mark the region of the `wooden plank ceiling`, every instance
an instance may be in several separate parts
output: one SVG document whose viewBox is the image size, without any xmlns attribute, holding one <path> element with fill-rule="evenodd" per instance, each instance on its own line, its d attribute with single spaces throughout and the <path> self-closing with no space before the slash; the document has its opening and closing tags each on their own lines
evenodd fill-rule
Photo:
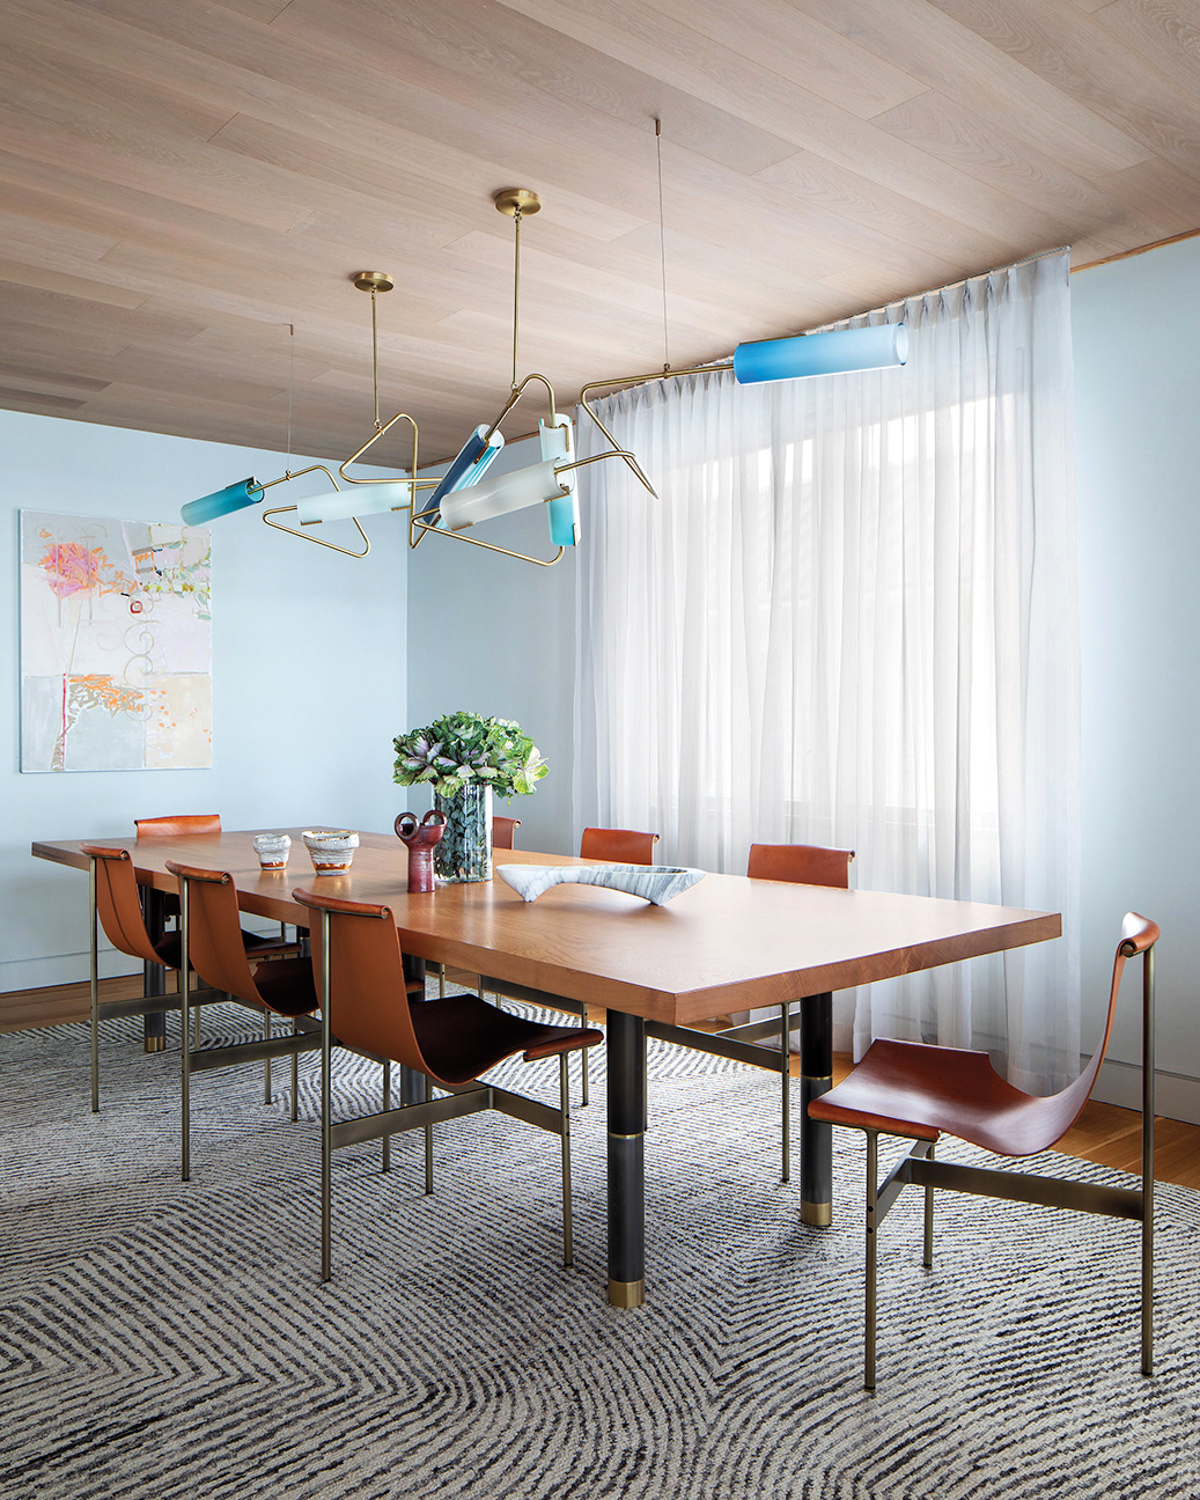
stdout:
<svg viewBox="0 0 1200 1500">
<path fill-rule="evenodd" d="M 509 379 L 513 227 L 492 208 L 492 194 L 511 185 L 536 189 L 545 208 L 523 228 L 521 369 L 544 371 L 568 400 L 584 380 L 662 364 L 663 323 L 653 117 L 661 115 L 671 360 L 677 365 L 726 355 L 737 341 L 788 334 L 1067 242 L 1078 264 L 1200 227 L 1200 2 L 1191 0 L 432 0 L 0 0 L 0 407 L 275 449 L 286 446 L 291 323 L 294 327 L 294 451 L 344 458 L 371 430 L 369 302 L 348 280 L 361 267 L 394 273 L 399 288 L 380 302 L 382 406 L 417 416 L 426 460 L 454 452 L 469 427 L 496 414 Z"/>
</svg>

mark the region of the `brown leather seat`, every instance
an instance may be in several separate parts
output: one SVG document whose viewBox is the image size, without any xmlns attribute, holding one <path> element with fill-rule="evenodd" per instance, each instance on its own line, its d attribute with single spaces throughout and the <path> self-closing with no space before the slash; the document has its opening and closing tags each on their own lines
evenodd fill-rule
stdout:
<svg viewBox="0 0 1200 1500">
<path fill-rule="evenodd" d="M 89 857 L 95 873 L 94 888 L 95 906 L 91 916 L 93 935 L 97 918 L 112 947 L 132 958 L 178 971 L 181 967 L 182 935 L 173 931 L 156 940 L 151 937 L 144 918 L 132 858 L 126 849 L 83 843 L 80 850 Z M 94 981 L 91 1019 L 93 1068 L 92 1073 L 93 1112 L 99 1109 L 98 1023 L 101 1019 L 180 1008 L 179 997 L 153 996 L 142 1002 L 99 1002 L 97 986 Z M 277 953 L 295 952 L 295 946 L 242 931 L 241 938 L 244 950 L 260 958 Z M 207 1004 L 220 997 L 209 993 L 202 997 Z M 93 977 L 95 981 L 95 961 L 93 957 Z"/>
<path fill-rule="evenodd" d="M 494 848 L 510 850 L 514 848 L 514 839 L 515 829 L 521 826 L 521 820 L 507 816 L 497 815 L 492 817 L 492 840 Z"/>
<path fill-rule="evenodd" d="M 229 872 L 203 869 L 168 860 L 165 867 L 179 880 L 182 915 L 181 938 L 186 965 L 181 967 L 183 1014 L 182 1039 L 182 1179 L 190 1177 L 190 1077 L 193 1072 L 262 1059 L 266 1067 L 265 1089 L 266 1103 L 271 1101 L 269 1062 L 276 1056 L 292 1057 L 292 1119 L 296 1119 L 298 1052 L 317 1048 L 320 1038 L 315 1028 L 305 1032 L 296 1029 L 296 1018 L 311 1014 L 319 1006 L 310 965 L 305 959 L 283 958 L 272 963 L 260 962 L 252 972 L 251 959 L 260 960 L 267 948 L 284 949 L 288 945 L 260 943 L 241 930 L 236 887 Z M 189 967 L 211 988 L 228 994 L 264 1015 L 264 1040 L 194 1051 L 189 1037 L 190 991 L 186 982 Z M 275 1013 L 293 1021 L 292 1035 L 271 1037 L 271 1018 Z"/>
<path fill-rule="evenodd" d="M 849 889 L 849 867 L 855 857 L 855 851 L 799 844 L 756 844 L 750 846 L 747 875 L 753 879 L 764 879 L 845 889 Z"/>
<path fill-rule="evenodd" d="M 136 835 L 139 840 L 146 838 L 171 838 L 222 833 L 220 814 L 169 815 L 135 820 Z M 166 893 L 163 903 L 163 916 L 168 919 L 179 918 L 179 897 L 173 893 Z"/>
<path fill-rule="evenodd" d="M 320 915 L 310 928 L 312 960 L 318 992 L 328 1000 L 322 1008 L 322 1280 L 330 1278 L 330 1152 L 338 1147 L 418 1127 L 426 1130 L 426 1192 L 432 1191 L 430 1130 L 434 1122 L 492 1107 L 560 1135 L 563 1159 L 564 1265 L 572 1265 L 567 1055 L 603 1040 L 596 1029 L 550 1026 L 501 1011 L 475 995 L 458 995 L 412 1003 L 407 989 L 396 921 L 390 908 L 347 901 L 307 888 L 293 890 L 293 899 Z M 331 1123 L 331 1050 L 333 1039 L 371 1056 L 392 1060 L 427 1078 L 426 1103 L 389 1110 L 366 1121 Z M 560 1058 L 560 1110 L 491 1084 L 463 1090 L 497 1063 L 520 1052 L 526 1061 L 553 1056 Z M 431 1101 L 429 1084 L 455 1091 Z"/>
<path fill-rule="evenodd" d="M 1132 911 L 1125 916 L 1114 960 L 1107 1015 L 1102 1039 L 1087 1068 L 1064 1091 L 1045 1097 L 1025 1094 L 997 1074 L 985 1052 L 881 1039 L 874 1041 L 859 1064 L 840 1085 L 810 1102 L 809 1114 L 815 1120 L 862 1129 L 867 1135 L 867 1258 L 866 1387 L 875 1385 L 875 1299 L 877 1227 L 905 1183 L 925 1186 L 925 1266 L 932 1264 L 932 1192 L 936 1187 L 1131 1218 L 1142 1223 L 1142 1370 L 1152 1373 L 1151 1335 L 1153 1188 L 1153 951 L 1160 934 L 1156 924 Z M 1125 962 L 1137 954 L 1143 955 L 1143 1177 L 1141 1193 L 1028 1174 L 965 1167 L 934 1159 L 934 1147 L 943 1131 L 1002 1156 L 1017 1158 L 1036 1154 L 1055 1144 L 1073 1124 L 1091 1093 L 1110 1039 Z M 883 1184 L 877 1184 L 877 1137 L 880 1132 L 913 1139 L 917 1144 Z"/>
<path fill-rule="evenodd" d="M 222 831 L 220 814 L 192 815 L 172 815 L 134 820 L 138 838 L 155 837 L 170 838 L 211 834 L 218 834 Z"/>
<path fill-rule="evenodd" d="M 650 865 L 654 864 L 654 847 L 660 839 L 658 834 L 625 829 L 585 827 L 581 838 L 580 857 L 619 863 Z"/>
</svg>

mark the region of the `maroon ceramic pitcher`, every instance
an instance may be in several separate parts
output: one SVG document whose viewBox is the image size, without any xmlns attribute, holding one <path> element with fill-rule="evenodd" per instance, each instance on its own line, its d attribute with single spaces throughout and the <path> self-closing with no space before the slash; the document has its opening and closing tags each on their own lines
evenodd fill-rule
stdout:
<svg viewBox="0 0 1200 1500">
<path fill-rule="evenodd" d="M 415 814 L 406 811 L 396 818 L 394 826 L 396 834 L 406 845 L 409 851 L 408 874 L 408 890 L 410 894 L 433 892 L 435 888 L 433 865 L 433 849 L 442 837 L 446 822 L 446 815 L 436 810 L 429 810 L 419 822 Z"/>
</svg>

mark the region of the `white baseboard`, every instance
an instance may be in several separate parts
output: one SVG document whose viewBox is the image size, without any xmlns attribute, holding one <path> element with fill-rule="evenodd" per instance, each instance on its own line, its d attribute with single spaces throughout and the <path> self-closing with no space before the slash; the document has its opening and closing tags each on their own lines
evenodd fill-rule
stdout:
<svg viewBox="0 0 1200 1500">
<path fill-rule="evenodd" d="M 1155 1114 L 1194 1124 L 1200 1124 L 1200 1079 L 1157 1068 L 1155 1076 Z M 1102 1066 L 1092 1097 L 1099 1101 L 1137 1110 L 1141 1109 L 1141 1070 L 1138 1066 L 1109 1059 Z"/>
</svg>

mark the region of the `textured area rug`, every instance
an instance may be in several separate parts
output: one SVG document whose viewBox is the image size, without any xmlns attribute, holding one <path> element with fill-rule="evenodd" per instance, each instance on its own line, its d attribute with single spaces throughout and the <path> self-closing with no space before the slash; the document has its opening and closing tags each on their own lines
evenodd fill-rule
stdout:
<svg viewBox="0 0 1200 1500">
<path fill-rule="evenodd" d="M 0 1191 L 0 1493 L 8 1500 L 225 1499 L 390 1500 L 394 1497 L 811 1500 L 1200 1496 L 1197 1281 L 1200 1199 L 1182 1188 L 1159 1189 L 1157 1376 L 1138 1374 L 1137 1226 L 939 1194 L 934 1272 L 920 1268 L 920 1193 L 909 1189 L 881 1233 L 879 1392 L 861 1390 L 861 1140 L 837 1132 L 835 1228 L 811 1231 L 800 1223 L 798 1184 L 779 1185 L 777 1085 L 768 1075 L 653 1046 L 647 1193 L 648 1303 L 640 1312 L 615 1312 L 604 1301 L 603 1049 L 593 1052 L 593 1104 L 573 1112 L 577 1269 L 560 1268 L 557 1140 L 507 1118 L 480 1115 L 437 1128 L 437 1192 L 424 1197 L 420 1134 L 394 1140 L 392 1173 L 380 1174 L 378 1143 L 335 1154 L 334 1282 L 318 1283 L 316 1059 L 304 1059 L 300 1124 L 288 1123 L 287 1066 L 277 1064 L 275 1100 L 264 1106 L 259 1065 L 194 1078 L 193 1182 L 178 1182 L 178 1052 L 143 1055 L 134 1022 L 105 1025 L 102 1113 L 89 1114 L 86 1028 L 70 1026 L 0 1038 L 0 1096 L 5 1164 Z M 377 1098 L 378 1068 L 342 1054 L 335 1095 L 355 1109 Z M 510 1066 L 504 1080 L 556 1100 L 556 1066 Z M 209 1041 L 240 1033 L 246 1014 L 231 1007 L 205 1011 Z M 1106 1181 L 1128 1178 L 1050 1155 L 1042 1168 Z M 941 1155 L 982 1160 L 982 1154 L 946 1141 Z"/>
</svg>

